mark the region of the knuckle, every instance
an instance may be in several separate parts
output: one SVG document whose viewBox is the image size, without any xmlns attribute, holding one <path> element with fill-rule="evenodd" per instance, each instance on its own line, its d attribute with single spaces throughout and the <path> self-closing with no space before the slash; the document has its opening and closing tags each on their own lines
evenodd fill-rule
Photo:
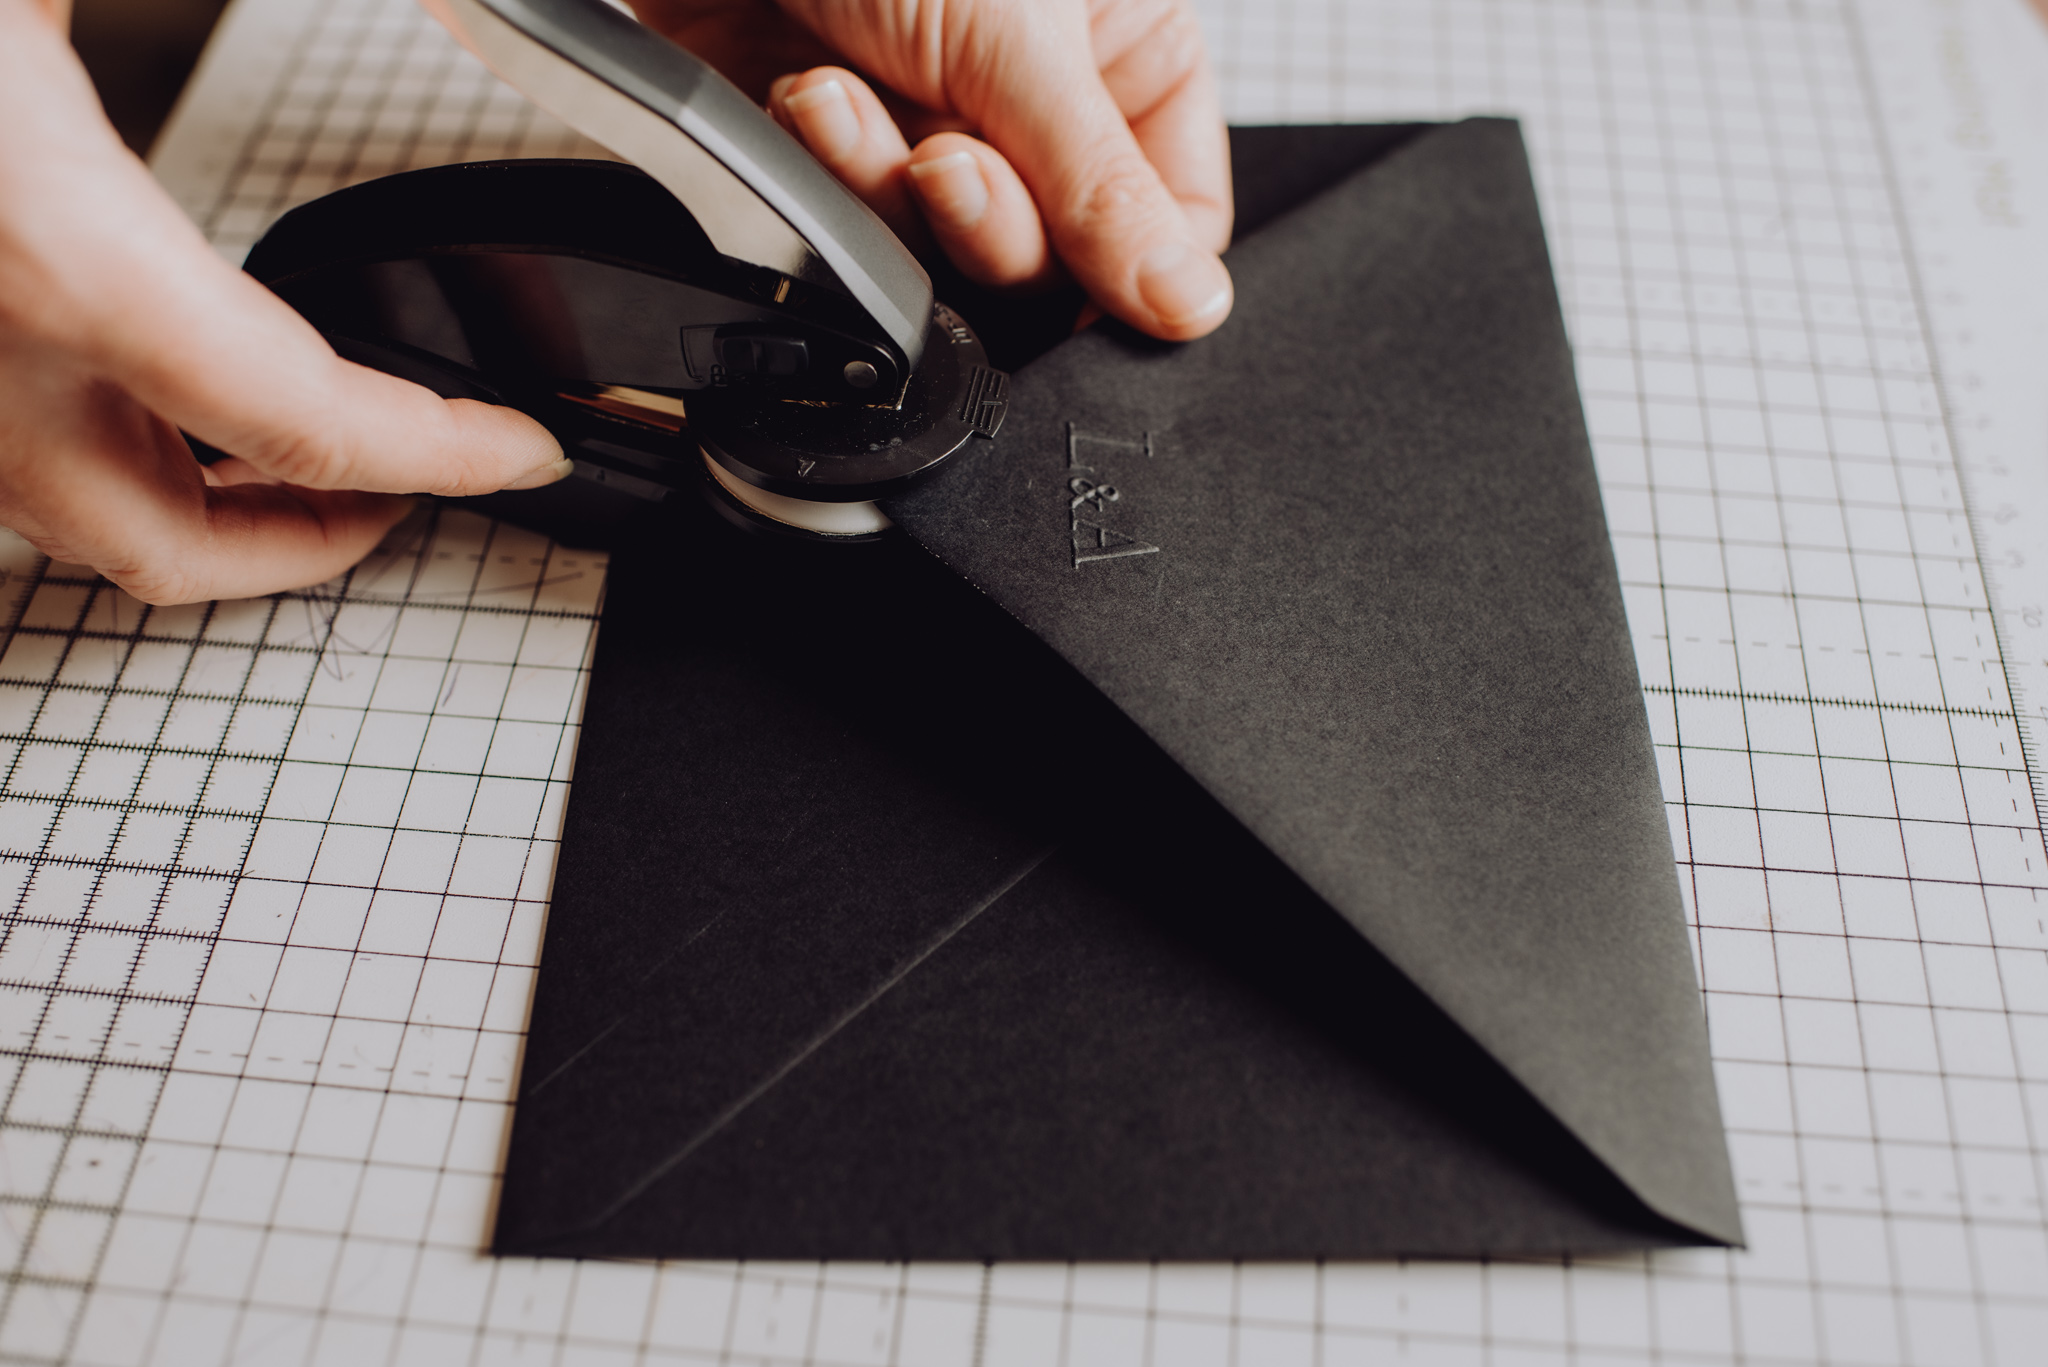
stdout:
<svg viewBox="0 0 2048 1367">
<path fill-rule="evenodd" d="M 1176 5 L 1163 19 L 1147 41 L 1153 52 L 1155 61 L 1168 72 L 1182 74 L 1197 71 L 1206 63 L 1205 41 L 1201 27 L 1192 14 Z"/>
<path fill-rule="evenodd" d="M 1200 23 L 1184 0 L 1140 0 L 1098 13 L 1094 25 L 1096 56 L 1104 68 L 1129 67 L 1158 77 L 1194 69 L 1205 61 L 1205 47 Z"/>
<path fill-rule="evenodd" d="M 123 565 L 98 567 L 106 577 L 131 596 L 154 606 L 170 606 L 203 600 L 209 596 L 190 572 L 174 558 L 147 557 Z"/>
<path fill-rule="evenodd" d="M 1150 215 L 1162 191 L 1156 171 L 1136 151 L 1109 154 L 1092 168 L 1082 183 L 1074 204 L 1072 220 L 1084 232 L 1095 232 L 1126 223 L 1136 215 Z"/>
<path fill-rule="evenodd" d="M 1201 51 L 1201 31 L 1198 21 L 1183 0 L 1152 0 L 1139 9 L 1134 26 L 1139 40 L 1133 47 L 1142 47 L 1152 60 L 1164 64 L 1170 59 L 1183 59 Z"/>
<path fill-rule="evenodd" d="M 346 463 L 329 439 L 306 432 L 296 432 L 238 445 L 237 452 L 250 464 L 287 483 L 310 488 L 339 487 Z"/>
<path fill-rule="evenodd" d="M 68 352 L 81 349 L 92 312 L 89 298 L 83 295 L 66 273 L 45 263 L 21 259 L 18 254 L 9 253 L 0 262 L 0 329 Z"/>
<path fill-rule="evenodd" d="M 0 520 L 0 523 L 21 536 L 35 550 L 53 561 L 69 564 L 80 563 L 79 557 L 67 541 L 40 528 L 31 526 L 25 519 L 10 519 Z"/>
</svg>

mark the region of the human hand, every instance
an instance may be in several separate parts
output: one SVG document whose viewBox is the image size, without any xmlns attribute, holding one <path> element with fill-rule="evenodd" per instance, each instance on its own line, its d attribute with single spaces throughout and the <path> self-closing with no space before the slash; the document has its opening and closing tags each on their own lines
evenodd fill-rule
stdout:
<svg viewBox="0 0 2048 1367">
<path fill-rule="evenodd" d="M 1054 277 L 1062 264 L 1102 309 L 1155 336 L 1179 341 L 1207 334 L 1227 316 L 1232 300 L 1229 276 L 1217 255 L 1230 239 L 1232 204 L 1226 136 L 1198 25 L 1182 0 L 733 0 L 633 0 L 642 19 L 722 70 L 757 98 L 897 231 L 914 241 L 927 230 L 965 275 L 991 286 L 1028 286 Z M 884 87 L 877 90 L 838 62 L 859 68 Z"/>
<path fill-rule="evenodd" d="M 58 560 L 87 564 L 145 602 L 169 603 L 260 594 L 324 581 L 358 561 L 408 509 L 407 493 L 471 494 L 544 483 L 569 471 L 558 445 L 537 422 L 506 408 L 453 400 L 337 358 L 316 331 L 273 294 L 223 261 L 114 133 L 64 35 L 63 0 L 0 0 L 0 521 Z M 194 459 L 180 428 L 233 457 L 206 468 Z"/>
</svg>

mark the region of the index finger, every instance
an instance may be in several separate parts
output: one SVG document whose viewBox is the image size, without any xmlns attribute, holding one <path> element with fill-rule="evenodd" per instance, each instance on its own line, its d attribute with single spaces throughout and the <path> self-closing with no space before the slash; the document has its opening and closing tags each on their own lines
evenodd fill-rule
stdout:
<svg viewBox="0 0 2048 1367">
<path fill-rule="evenodd" d="M 486 492 L 567 471 L 559 446 L 541 425 L 515 410 L 470 401 L 442 399 L 425 388 L 341 359 L 307 321 L 249 277 L 229 270 L 207 250 L 220 272 L 201 274 L 195 261 L 177 280 L 129 281 L 125 318 L 99 321 L 93 341 L 97 359 L 146 405 L 201 439 L 286 482 L 308 488 L 459 495 Z"/>
<path fill-rule="evenodd" d="M 1091 41 L 1083 20 L 1061 20 L 1062 9 L 993 10 L 967 46 L 951 79 L 954 103 L 981 125 L 989 142 L 1015 167 L 1039 207 L 1047 234 L 1072 274 L 1107 311 L 1155 336 L 1184 341 L 1213 331 L 1228 314 L 1232 299 L 1229 275 L 1215 253 L 1218 222 L 1194 223 L 1142 147 L 1094 63 L 1073 61 L 1074 50 Z"/>
<path fill-rule="evenodd" d="M 1180 3 L 1167 3 L 1146 14 L 1137 6 L 1104 7 L 1093 16 L 1091 27 L 1094 52 L 1105 86 L 1128 122 L 1140 146 L 1208 249 L 1219 251 L 1229 244 L 1234 215 L 1228 138 L 1202 31 L 1195 17 Z"/>
<path fill-rule="evenodd" d="M 66 106 L 91 97 L 80 72 L 73 90 L 56 81 L 48 99 L 0 100 L 0 111 L 18 117 L 0 151 L 0 203 L 37 205 L 36 213 L 9 213 L 5 260 L 11 321 L 23 331 L 112 379 L 154 411 L 210 444 L 296 485 L 395 492 L 482 493 L 565 468 L 558 445 L 537 422 L 512 410 L 440 398 L 423 388 L 340 360 L 310 324 L 281 300 L 222 259 L 107 125 Z"/>
</svg>

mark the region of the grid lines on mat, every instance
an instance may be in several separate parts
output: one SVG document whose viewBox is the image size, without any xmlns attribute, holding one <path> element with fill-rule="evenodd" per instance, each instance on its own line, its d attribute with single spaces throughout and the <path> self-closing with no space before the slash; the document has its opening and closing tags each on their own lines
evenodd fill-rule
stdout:
<svg viewBox="0 0 2048 1367">
<path fill-rule="evenodd" d="M 1243 122 L 1516 114 L 1525 121 L 1655 733 L 1750 1239 L 1748 1251 L 1529 1262 L 1175 1266 L 618 1264 L 482 1257 L 602 567 L 471 519 L 447 517 L 329 591 L 192 613 L 181 637 L 83 578 L 18 555 L 3 587 L 34 583 L 16 638 L 48 658 L 9 684 L 1 729 L 37 846 L 10 858 L 0 976 L 26 1005 L 0 1017 L 0 1067 L 17 1072 L 0 1125 L 11 1273 L 0 1357 L 87 1363 L 1121 1364 L 2026 1363 L 2048 1335 L 2042 1127 L 2048 1123 L 2048 946 L 2039 812 L 1973 541 L 1856 9 L 1844 0 L 1445 0 L 1441 3 L 1216 0 L 1201 7 L 1231 117 Z M 240 74 L 258 109 L 203 220 L 231 255 L 287 207 L 347 182 L 437 160 L 586 149 L 488 78 L 405 0 L 241 0 L 231 23 L 276 25 L 273 66 Z M 75 822 L 184 824 L 154 862 L 68 841 Z M 120 703 L 139 730 L 98 738 L 114 704 L 103 671 L 184 651 L 183 673 Z M 118 975 L 95 937 L 158 941 Z M 95 920 L 109 876 L 146 919 Z"/>
<path fill-rule="evenodd" d="M 456 1098 L 469 1126 L 502 1127 L 524 1014 L 603 563 L 464 514 L 426 515 L 399 529 L 376 556 L 334 586 L 250 603 L 149 610 L 91 576 L 14 551 L 35 584 L 0 659 L 11 758 L 1 823 L 13 892 L 0 968 L 12 1084 L 0 1130 L 8 1165 L 8 1227 L 22 1247 L 10 1270 L 9 1349 L 31 1358 L 91 1349 L 95 1329 L 149 1341 L 146 1305 L 121 1316 L 78 1313 L 78 1295 L 155 1253 L 209 1265 L 206 1222 L 174 1219 L 149 1184 L 179 1177 L 234 1190 L 214 1203 L 229 1222 L 249 1218 L 250 1163 L 281 1150 L 313 1151 L 368 1104 L 396 1115 L 428 1098 Z M 270 1084 L 303 1072 L 310 1054 L 329 1063 L 326 1115 L 303 1137 L 278 1128 L 287 1104 Z M 392 1123 L 415 1147 L 378 1154 L 395 1170 L 430 1157 L 432 1126 Z M 456 1166 L 436 1204 L 449 1210 L 490 1181 Z M 191 1345 L 168 1313 L 173 1360 Z M 374 870 L 362 866 L 372 844 L 386 847 Z M 216 1107 L 213 1134 L 193 1116 Z"/>
<path fill-rule="evenodd" d="M 365 3 L 314 6 L 306 13 L 259 118 L 252 122 L 214 201 L 199 212 L 200 223 L 220 249 L 238 259 L 269 224 L 288 209 L 344 186 L 411 168 L 502 157 L 610 157 L 609 153 L 569 130 L 497 81 L 421 14 L 413 0 L 369 0 Z"/>
</svg>

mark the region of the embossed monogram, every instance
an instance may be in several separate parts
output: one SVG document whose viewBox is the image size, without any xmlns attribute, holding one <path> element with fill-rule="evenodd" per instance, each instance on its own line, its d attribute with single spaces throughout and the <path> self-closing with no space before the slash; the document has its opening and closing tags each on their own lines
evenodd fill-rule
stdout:
<svg viewBox="0 0 2048 1367">
<path fill-rule="evenodd" d="M 1153 454 L 1152 434 L 1146 431 L 1136 440 L 1103 436 L 1080 431 L 1071 421 L 1067 425 L 1068 510 L 1070 517 L 1070 545 L 1073 567 L 1078 570 L 1083 564 L 1157 553 L 1160 549 L 1112 526 L 1107 519 L 1111 504 L 1120 503 L 1123 491 L 1103 477 L 1103 471 L 1095 462 L 1127 461 L 1132 455 L 1149 459 Z"/>
<path fill-rule="evenodd" d="M 1120 496 L 1118 491 L 1114 486 L 1096 483 L 1083 476 L 1076 476 L 1068 481 L 1072 497 L 1069 510 L 1081 508 L 1085 504 L 1093 504 L 1097 511 L 1101 511 L 1103 503 L 1116 501 Z"/>
</svg>

